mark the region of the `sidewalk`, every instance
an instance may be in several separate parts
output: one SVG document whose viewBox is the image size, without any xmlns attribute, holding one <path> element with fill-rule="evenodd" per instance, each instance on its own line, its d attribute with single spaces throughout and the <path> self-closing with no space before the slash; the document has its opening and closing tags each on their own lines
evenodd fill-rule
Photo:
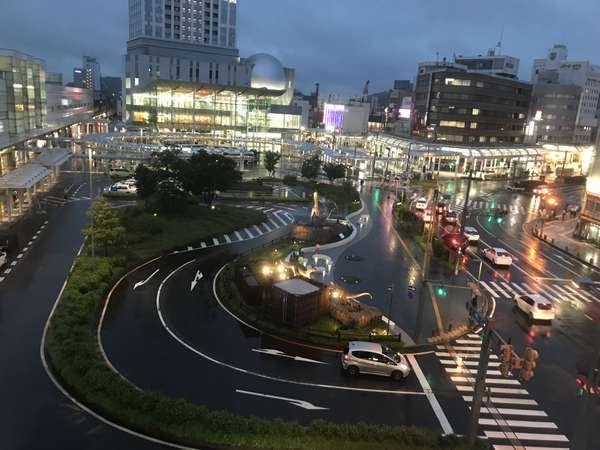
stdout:
<svg viewBox="0 0 600 450">
<path fill-rule="evenodd" d="M 543 230 L 543 234 L 546 238 L 545 240 L 558 249 L 569 254 L 574 257 L 594 266 L 600 268 L 600 248 L 590 244 L 581 241 L 573 237 L 578 220 L 577 218 L 571 218 L 564 221 L 560 219 L 551 222 L 547 222 L 544 226 Z"/>
</svg>

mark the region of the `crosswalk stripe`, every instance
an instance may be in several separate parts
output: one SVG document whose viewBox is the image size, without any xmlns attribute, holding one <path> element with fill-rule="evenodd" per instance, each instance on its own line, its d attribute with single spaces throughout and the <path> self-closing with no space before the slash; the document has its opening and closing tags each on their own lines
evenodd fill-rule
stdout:
<svg viewBox="0 0 600 450">
<path fill-rule="evenodd" d="M 494 378 L 486 378 L 486 384 L 495 384 L 516 385 L 520 385 L 519 381 L 514 379 Z M 475 381 L 474 377 L 452 376 L 451 379 L 453 382 L 474 383 Z"/>
<path fill-rule="evenodd" d="M 479 338 L 475 339 L 459 339 L 455 341 L 458 344 L 463 344 L 476 345 L 481 346 L 481 342 Z"/>
<path fill-rule="evenodd" d="M 496 288 L 505 298 L 512 298 L 495 282 L 490 282 L 490 284 Z"/>
<path fill-rule="evenodd" d="M 463 351 L 470 352 L 474 352 L 479 353 L 481 349 L 480 350 L 480 345 L 479 347 L 469 346 L 455 346 L 454 345 L 453 350 L 460 352 Z"/>
<path fill-rule="evenodd" d="M 499 408 L 494 408 L 490 409 L 487 407 L 481 407 L 480 413 L 485 414 L 491 414 L 512 415 L 522 416 L 539 417 L 547 417 L 547 414 L 543 410 L 523 409 Z"/>
<path fill-rule="evenodd" d="M 205 242 L 201 242 L 201 248 L 203 248 L 203 249 L 207 247 L 207 244 Z"/>
<path fill-rule="evenodd" d="M 581 295 L 588 297 L 592 300 L 597 302 L 600 303 L 600 298 L 599 298 L 596 296 L 594 296 L 590 293 L 584 290 L 581 290 L 579 291 Z"/>
<path fill-rule="evenodd" d="M 484 281 L 480 281 L 480 284 L 495 298 L 500 298 L 500 297 L 495 291 L 490 288 L 488 284 Z"/>
<path fill-rule="evenodd" d="M 544 287 L 558 299 L 564 301 L 572 301 L 573 299 L 569 296 L 556 289 L 556 286 L 555 286 L 548 285 Z"/>
<path fill-rule="evenodd" d="M 243 239 L 240 233 L 238 232 L 240 231 L 235 231 L 234 233 L 238 239 L 238 241 L 242 241 Z"/>
<path fill-rule="evenodd" d="M 274 229 L 277 229 L 281 226 L 279 225 L 271 219 L 269 219 L 269 223 L 271 223 L 273 225 Z"/>
<path fill-rule="evenodd" d="M 451 357 L 458 356 L 462 358 L 471 358 L 478 359 L 479 357 L 479 351 L 475 353 L 463 353 L 457 352 L 455 355 L 447 352 L 435 352 L 436 356 L 443 357 Z M 495 360 L 499 358 L 494 354 L 490 354 L 490 359 L 494 359 Z"/>
<path fill-rule="evenodd" d="M 520 293 L 525 295 L 529 293 L 526 291 L 521 287 L 520 287 L 518 283 L 514 283 L 512 284 Z"/>
<path fill-rule="evenodd" d="M 564 285 L 566 286 L 562 286 L 563 288 L 564 289 L 569 291 L 573 293 L 573 295 L 576 295 L 583 299 L 585 302 L 590 303 L 591 303 L 591 300 L 590 300 L 586 297 L 574 289 L 570 286 Z"/>
<path fill-rule="evenodd" d="M 491 397 L 491 401 L 494 403 L 503 404 L 516 404 L 523 405 L 538 406 L 538 404 L 535 400 L 529 399 L 515 398 L 495 397 Z M 473 396 L 463 396 L 464 402 L 472 402 Z"/>
<path fill-rule="evenodd" d="M 513 289 L 512 288 L 508 283 L 504 282 L 501 283 L 506 290 L 509 291 L 513 294 L 513 296 L 517 294 L 517 292 Z"/>
<path fill-rule="evenodd" d="M 467 335 L 470 338 L 478 338 L 479 340 L 480 336 L 477 334 L 471 333 Z"/>
<path fill-rule="evenodd" d="M 479 366 L 479 362 L 477 361 L 462 361 L 461 365 L 466 366 Z M 457 364 L 458 363 L 454 360 L 440 360 L 440 363 L 444 365 L 452 365 L 456 366 Z M 499 361 L 490 361 L 487 366 L 494 367 L 499 367 L 500 363 Z"/>
<path fill-rule="evenodd" d="M 556 429 L 558 428 L 556 424 L 552 422 L 538 421 L 529 421 L 506 419 L 498 420 L 487 418 L 482 418 L 478 420 L 480 425 L 503 426 L 507 425 L 511 427 L 550 429 Z"/>
<path fill-rule="evenodd" d="M 489 389 L 492 394 L 496 393 L 497 394 L 522 395 L 529 395 L 528 391 L 524 389 L 512 388 L 493 387 L 489 387 Z M 471 392 L 474 390 L 473 386 L 467 385 L 456 385 L 457 390 L 465 392 Z"/>
<path fill-rule="evenodd" d="M 448 367 L 444 367 L 447 373 L 457 373 L 461 374 L 464 373 L 468 373 L 473 375 L 477 375 L 477 370 L 467 369 L 469 368 L 463 367 L 458 367 L 454 368 Z M 487 375 L 494 376 L 498 376 L 502 375 L 500 371 L 496 370 L 489 370 L 489 368 L 486 372 Z"/>
<path fill-rule="evenodd" d="M 258 232 L 258 236 L 260 236 L 264 234 L 257 225 L 254 225 L 255 230 Z"/>
<path fill-rule="evenodd" d="M 225 240 L 227 243 L 231 243 L 232 242 L 230 238 L 226 233 L 224 236 Z"/>
<path fill-rule="evenodd" d="M 267 231 L 268 232 L 272 232 L 272 230 L 267 223 L 263 223 L 260 225 L 264 226 Z"/>
<path fill-rule="evenodd" d="M 252 238 L 253 240 L 254 236 L 248 228 L 245 228 L 244 230 L 251 240 Z"/>
<path fill-rule="evenodd" d="M 213 243 L 215 246 L 219 245 L 219 242 L 217 238 L 213 238 Z"/>
<path fill-rule="evenodd" d="M 566 436 L 558 434 L 551 434 L 529 433 L 524 433 L 516 432 L 507 434 L 501 431 L 490 431 L 484 430 L 485 435 L 489 438 L 504 439 L 510 439 L 514 435 L 517 439 L 522 440 L 544 441 L 565 442 L 569 442 Z"/>
<path fill-rule="evenodd" d="M 506 204 L 503 204 L 501 205 L 503 210 L 506 211 L 508 211 L 508 208 Z"/>
</svg>

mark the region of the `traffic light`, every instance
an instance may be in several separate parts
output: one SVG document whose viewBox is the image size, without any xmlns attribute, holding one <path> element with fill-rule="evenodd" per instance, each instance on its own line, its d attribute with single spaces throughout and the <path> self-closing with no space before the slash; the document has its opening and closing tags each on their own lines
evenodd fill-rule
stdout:
<svg viewBox="0 0 600 450">
<path fill-rule="evenodd" d="M 446 288 L 443 286 L 441 286 L 436 289 L 436 294 L 440 297 L 446 297 L 448 293 Z"/>
<path fill-rule="evenodd" d="M 508 376 L 511 368 L 511 361 L 513 349 L 513 346 L 509 344 L 505 344 L 500 347 L 501 359 L 500 370 L 503 376 Z"/>
<path fill-rule="evenodd" d="M 531 347 L 527 347 L 525 351 L 525 356 L 521 370 L 521 377 L 524 381 L 528 381 L 532 378 L 534 374 L 534 370 L 536 366 L 536 361 L 539 357 L 539 353 Z"/>
<path fill-rule="evenodd" d="M 504 219 L 501 217 L 497 217 L 496 220 L 497 224 L 502 224 Z"/>
</svg>

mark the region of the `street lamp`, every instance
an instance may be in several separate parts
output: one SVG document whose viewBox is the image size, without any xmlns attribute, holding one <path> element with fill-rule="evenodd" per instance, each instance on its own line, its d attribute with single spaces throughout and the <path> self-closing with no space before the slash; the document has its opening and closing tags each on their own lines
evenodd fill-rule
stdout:
<svg viewBox="0 0 600 450">
<path fill-rule="evenodd" d="M 393 294 L 394 288 L 394 284 L 392 283 L 387 289 L 389 293 L 389 308 L 388 312 L 387 329 L 387 334 L 389 337 L 390 333 L 390 325 L 392 309 Z"/>
</svg>

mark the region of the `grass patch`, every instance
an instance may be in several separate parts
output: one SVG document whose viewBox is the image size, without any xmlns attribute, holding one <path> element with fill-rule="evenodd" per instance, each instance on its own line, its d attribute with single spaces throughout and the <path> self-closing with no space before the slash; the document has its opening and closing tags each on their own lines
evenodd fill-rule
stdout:
<svg viewBox="0 0 600 450">
<path fill-rule="evenodd" d="M 227 412 L 209 410 L 204 406 L 154 392 L 139 390 L 109 368 L 100 355 L 96 337 L 96 328 L 104 297 L 109 289 L 124 272 L 128 264 L 138 263 L 146 254 L 159 254 L 175 244 L 192 244 L 194 239 L 217 233 L 232 231 L 231 207 L 216 213 L 198 210 L 196 216 L 185 218 L 159 218 L 135 208 L 124 214 L 124 225 L 139 238 L 136 242 L 129 241 L 129 261 L 124 257 L 102 257 L 78 256 L 68 282 L 50 323 L 45 348 L 53 371 L 74 396 L 100 414 L 124 426 L 146 434 L 182 445 L 198 447 L 215 446 L 255 449 L 292 449 L 307 448 L 319 450 L 449 449 L 464 450 L 468 448 L 462 439 L 412 427 L 397 427 L 370 425 L 362 423 L 338 424 L 319 420 L 305 427 L 294 422 L 237 416 Z M 324 333 L 331 331 L 332 323 L 319 323 L 319 330 Z M 251 211 L 246 211 L 242 220 L 251 220 Z M 153 239 L 163 234 L 176 234 L 169 238 Z M 232 285 L 224 286 L 221 278 L 221 290 Z M 224 222 L 227 216 L 229 226 Z"/>
<path fill-rule="evenodd" d="M 106 199 L 125 200 L 135 200 L 137 199 L 137 195 L 136 193 L 128 192 L 104 192 L 103 195 Z"/>
<path fill-rule="evenodd" d="M 307 190 L 312 192 L 317 191 L 321 197 L 322 196 L 329 200 L 333 201 L 339 209 L 339 214 L 344 215 L 359 209 L 360 207 L 360 197 L 358 192 L 351 183 L 345 183 L 341 185 L 336 185 L 323 183 L 309 182 L 299 182 L 296 184 L 303 187 Z"/>
<path fill-rule="evenodd" d="M 202 205 L 195 205 L 189 207 L 184 215 L 172 217 L 155 214 L 139 206 L 120 210 L 122 224 L 127 229 L 126 240 L 126 251 L 130 260 L 139 261 L 148 259 L 158 254 L 184 249 L 188 246 L 197 246 L 203 241 L 236 231 L 242 230 L 251 225 L 260 223 L 266 220 L 265 214 L 255 210 L 219 205 L 214 210 Z"/>
</svg>

